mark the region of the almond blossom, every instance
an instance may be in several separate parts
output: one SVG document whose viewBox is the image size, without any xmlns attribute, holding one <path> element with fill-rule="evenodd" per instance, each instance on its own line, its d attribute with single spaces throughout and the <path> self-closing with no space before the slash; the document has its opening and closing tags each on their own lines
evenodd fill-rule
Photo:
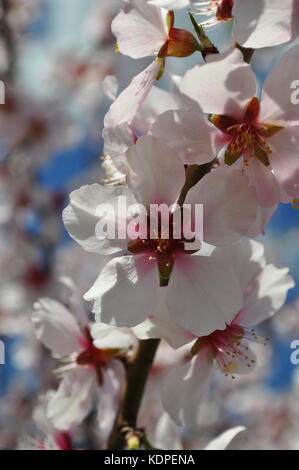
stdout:
<svg viewBox="0 0 299 470">
<path fill-rule="evenodd" d="M 55 392 L 53 390 L 49 390 L 46 394 L 39 396 L 38 404 L 35 408 L 33 412 L 33 419 L 38 429 L 43 435 L 43 439 L 32 439 L 35 448 L 42 450 L 60 450 L 62 451 L 73 450 L 73 448 L 71 432 L 67 431 L 60 431 L 55 428 L 49 419 L 47 415 L 47 410 L 49 401 L 52 397 Z"/>
<path fill-rule="evenodd" d="M 92 309 L 96 316 L 96 320 L 122 327 L 132 327 L 140 323 L 160 309 L 161 296 L 166 290 L 166 304 L 174 320 L 181 326 L 199 331 L 212 331 L 216 328 L 225 328 L 226 321 L 230 321 L 240 307 L 241 300 L 237 282 L 228 264 L 200 249 L 202 245 L 199 239 L 193 246 L 191 253 L 185 246 L 184 232 L 179 238 L 175 235 L 177 228 L 173 221 L 174 213 L 169 214 L 170 230 L 166 239 L 163 226 L 156 237 L 144 239 L 139 231 L 134 238 L 130 237 L 126 240 L 97 239 L 95 228 L 99 220 L 97 213 L 97 206 L 112 196 L 113 187 L 104 188 L 99 185 L 84 186 L 70 195 L 71 204 L 65 209 L 63 216 L 65 225 L 71 236 L 87 250 L 100 253 L 116 254 L 124 249 L 126 244 L 129 255 L 114 258 L 104 267 L 95 283 L 85 295 L 85 299 L 92 302 Z M 239 179 L 238 172 L 223 169 L 209 174 L 189 192 L 186 202 L 191 205 L 198 203 L 205 204 L 203 217 L 204 231 L 204 241 L 219 246 L 224 246 L 239 239 L 245 234 L 256 215 L 256 202 L 253 190 Z M 165 204 L 169 207 L 173 207 L 178 199 L 185 180 L 185 172 L 179 156 L 170 148 L 154 137 L 145 136 L 138 139 L 137 144 L 129 149 L 126 154 L 127 166 L 127 182 L 138 203 L 147 208 L 152 204 Z M 198 315 L 197 307 L 198 303 L 206 306 L 202 315 Z M 121 221 L 121 225 L 129 225 L 133 220 Z M 117 190 L 124 192 L 125 187 Z M 203 285 L 197 283 L 198 278 Z M 207 317 L 205 311 L 210 312 Z"/>
<path fill-rule="evenodd" d="M 207 30 L 227 22 L 233 22 L 233 37 L 241 46 L 254 49 L 279 45 L 290 41 L 298 35 L 299 31 L 299 10 L 296 0 L 284 0 L 283 5 L 280 0 L 196 0 L 193 4 L 198 7 L 194 12 L 195 15 L 205 16 L 206 20 L 199 23 Z"/>
<path fill-rule="evenodd" d="M 216 140 L 219 149 L 225 147 L 224 161 L 226 165 L 238 168 L 248 176 L 251 185 L 255 187 L 259 205 L 265 207 L 271 208 L 279 202 L 292 202 L 298 195 L 299 168 L 298 149 L 298 133 L 299 115 L 297 106 L 293 104 L 291 98 L 293 81 L 298 72 L 298 61 L 299 49 L 296 45 L 284 55 L 265 81 L 259 101 L 256 80 L 251 67 L 243 62 L 241 53 L 237 50 L 227 54 L 202 66 L 197 66 L 188 72 L 182 82 L 181 91 L 200 104 L 203 111 L 211 115 L 210 120 L 219 131 Z M 188 140 L 187 144 L 191 147 L 195 144 Z"/>
<path fill-rule="evenodd" d="M 170 374 L 163 390 L 163 406 L 178 425 L 194 425 L 196 417 L 194 410 L 205 398 L 210 387 L 211 377 L 215 363 L 226 376 L 231 376 L 234 380 L 236 374 L 247 374 L 255 368 L 257 357 L 249 347 L 250 342 L 265 344 L 269 340 L 258 335 L 252 325 L 256 325 L 273 316 L 284 304 L 288 290 L 294 286 L 294 281 L 288 274 L 288 268 L 278 268 L 268 263 L 264 255 L 263 247 L 257 242 L 245 241 L 237 246 L 229 247 L 224 255 L 233 261 L 234 269 L 238 277 L 243 293 L 243 306 L 232 322 L 228 323 L 224 331 L 216 330 L 208 335 L 199 336 L 190 345 L 190 358 L 178 368 L 174 369 Z"/>
<path fill-rule="evenodd" d="M 166 58 L 170 56 L 177 57 L 187 57 L 201 48 L 194 36 L 186 30 L 174 28 L 174 12 L 150 4 L 145 0 L 130 0 L 113 20 L 112 25 L 112 30 L 117 39 L 117 50 L 121 53 L 136 59 L 155 55 L 155 60 L 132 80 L 131 84 L 123 91 L 112 105 L 105 119 L 105 127 L 108 121 L 113 125 L 132 121 L 144 102 L 154 83 L 163 74 Z"/>
<path fill-rule="evenodd" d="M 93 405 L 94 396 L 99 392 L 98 400 L 104 399 L 107 407 L 106 411 L 111 414 L 113 405 L 119 394 L 123 375 L 123 371 L 121 363 L 115 359 L 120 354 L 122 349 L 130 349 L 137 343 L 133 334 L 127 330 L 120 330 L 104 325 L 96 325 L 90 329 L 87 322 L 81 325 L 71 311 L 59 302 L 48 298 L 43 298 L 35 303 L 32 319 L 36 336 L 52 353 L 62 364 L 56 371 L 57 377 L 62 377 L 58 390 L 52 394 L 47 407 L 47 416 L 57 430 L 67 431 L 81 423 L 89 413 Z M 110 405 L 108 408 L 106 397 L 110 397 Z"/>
</svg>

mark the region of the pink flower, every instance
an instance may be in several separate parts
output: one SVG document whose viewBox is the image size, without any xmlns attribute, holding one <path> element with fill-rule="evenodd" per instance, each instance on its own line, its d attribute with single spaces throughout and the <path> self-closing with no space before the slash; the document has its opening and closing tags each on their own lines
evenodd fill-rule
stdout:
<svg viewBox="0 0 299 470">
<path fill-rule="evenodd" d="M 73 447 L 71 432 L 67 431 L 60 431 L 56 429 L 48 418 L 47 414 L 47 410 L 49 401 L 52 397 L 55 392 L 51 390 L 46 394 L 39 397 L 39 401 L 33 412 L 33 419 L 36 425 L 39 430 L 43 435 L 43 440 L 37 439 L 32 439 L 35 448 L 42 450 L 62 450 L 60 451 L 74 450 Z"/>
<path fill-rule="evenodd" d="M 115 358 L 122 348 L 129 348 L 137 342 L 134 337 L 128 330 L 117 330 L 106 325 L 95 325 L 91 332 L 87 324 L 81 326 L 70 311 L 61 303 L 51 299 L 44 298 L 35 303 L 32 319 L 36 336 L 61 362 L 61 367 L 56 372 L 58 377 L 63 377 L 57 391 L 52 394 L 47 407 L 47 416 L 57 430 L 67 431 L 81 423 L 89 413 L 93 405 L 93 396 L 99 388 L 99 400 L 106 400 L 106 394 L 110 397 L 110 402 L 109 412 L 112 413 L 114 402 L 119 393 L 123 374 L 122 366 Z"/>
<path fill-rule="evenodd" d="M 102 188 L 98 185 L 82 188 L 70 194 L 71 204 L 64 212 L 64 223 L 71 236 L 87 250 L 102 253 L 120 253 L 126 244 L 129 255 L 114 258 L 104 267 L 95 283 L 85 295 L 85 299 L 93 303 L 92 308 L 97 320 L 113 325 L 132 327 L 164 308 L 164 294 L 166 305 L 174 321 L 188 330 L 211 332 L 216 328 L 225 328 L 226 321 L 231 321 L 240 306 L 241 299 L 237 281 L 234 277 L 228 263 L 216 257 L 211 257 L 198 240 L 193 250 L 198 252 L 192 256 L 185 247 L 183 235 L 178 239 L 173 236 L 175 228 L 172 221 L 173 211 L 170 215 L 170 225 L 169 238 L 163 237 L 163 225 L 158 237 L 145 239 L 140 236 L 136 239 L 119 240 L 97 239 L 95 230 L 99 217 L 96 210 L 99 203 L 110 201 L 112 188 Z M 219 246 L 224 246 L 238 240 L 245 234 L 256 215 L 256 202 L 253 190 L 239 179 L 238 171 L 223 169 L 208 175 L 189 192 L 186 203 L 192 205 L 198 203 L 205 204 L 203 217 L 204 231 L 204 241 Z M 126 152 L 127 184 L 136 197 L 135 201 L 147 208 L 152 204 L 165 204 L 169 207 L 175 205 L 185 181 L 184 167 L 178 155 L 162 142 L 151 136 L 144 136 Z M 205 305 L 202 315 L 198 315 L 198 304 Z M 120 225 L 126 225 L 132 221 L 128 220 Z M 125 188 L 119 188 L 123 195 Z"/>
<path fill-rule="evenodd" d="M 189 360 L 171 372 L 163 391 L 163 406 L 177 424 L 182 425 L 193 425 L 197 415 L 194 411 L 205 397 L 209 389 L 212 371 L 215 363 L 226 376 L 230 376 L 234 379 L 236 374 L 246 374 L 253 370 L 256 364 L 256 357 L 247 344 L 251 342 L 266 344 L 267 339 L 258 336 L 252 325 L 258 324 L 274 315 L 284 304 L 288 290 L 294 286 L 294 281 L 288 274 L 288 268 L 278 268 L 271 264 L 267 264 L 263 251 L 263 246 L 256 242 L 250 241 L 245 241 L 238 245 L 228 248 L 224 256 L 226 256 L 233 261 L 234 269 L 243 292 L 243 306 L 233 320 L 222 330 L 217 330 L 208 335 L 198 337 L 191 345 Z M 186 340 L 186 332 L 182 332 L 182 339 Z M 164 328 L 167 329 L 166 322 Z"/>
<path fill-rule="evenodd" d="M 135 59 L 151 56 L 157 57 L 148 67 L 134 78 L 129 86 L 123 91 L 112 105 L 105 119 L 105 126 L 113 126 L 126 122 L 131 123 L 147 97 L 155 81 L 160 78 L 164 70 L 165 60 L 168 56 L 181 57 L 186 57 L 194 53 L 200 47 L 194 36 L 189 31 L 174 28 L 174 13 L 150 4 L 146 0 L 130 0 L 112 22 L 112 30 L 117 39 L 117 47 L 120 52 Z"/>
<path fill-rule="evenodd" d="M 251 185 L 255 187 L 259 205 L 268 208 L 275 206 L 279 202 L 289 202 L 298 196 L 299 170 L 298 145 L 299 141 L 299 116 L 298 107 L 292 102 L 293 82 L 299 71 L 298 65 L 299 49 L 297 45 L 287 52 L 267 78 L 264 84 L 260 102 L 257 97 L 257 86 L 255 77 L 249 65 L 243 62 L 241 53 L 237 50 L 225 55 L 202 66 L 197 66 L 187 73 L 181 85 L 181 91 L 197 102 L 202 108 L 204 112 L 211 114 L 210 120 L 219 131 L 216 140 L 218 148 L 225 147 L 225 163 L 230 166 L 234 165 L 247 175 Z"/>
<path fill-rule="evenodd" d="M 202 0 L 196 0 L 195 5 L 199 7 L 194 14 L 208 17 L 200 24 L 206 29 L 211 28 L 226 22 L 234 20 L 233 27 L 233 37 L 243 47 L 255 49 L 265 47 L 274 46 L 288 42 L 295 38 L 298 34 L 299 30 L 299 10 L 296 0 L 284 0 L 283 4 L 280 0 L 212 0 L 208 1 Z"/>
</svg>

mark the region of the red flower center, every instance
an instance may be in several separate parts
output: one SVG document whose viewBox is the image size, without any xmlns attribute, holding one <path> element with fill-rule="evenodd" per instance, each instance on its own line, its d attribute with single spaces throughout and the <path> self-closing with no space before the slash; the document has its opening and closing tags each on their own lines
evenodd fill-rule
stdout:
<svg viewBox="0 0 299 470">
<path fill-rule="evenodd" d="M 271 137 L 284 128 L 277 125 L 260 123 L 258 120 L 260 109 L 260 105 L 258 100 L 255 96 L 246 107 L 242 119 L 239 121 L 232 117 L 225 115 L 213 115 L 210 119 L 213 124 L 224 133 L 231 137 L 225 153 L 225 163 L 230 166 L 234 164 L 243 155 L 245 167 L 248 165 L 248 158 L 256 157 L 266 166 L 270 165 L 269 155 L 272 153 L 271 149 L 266 139 Z"/>
</svg>

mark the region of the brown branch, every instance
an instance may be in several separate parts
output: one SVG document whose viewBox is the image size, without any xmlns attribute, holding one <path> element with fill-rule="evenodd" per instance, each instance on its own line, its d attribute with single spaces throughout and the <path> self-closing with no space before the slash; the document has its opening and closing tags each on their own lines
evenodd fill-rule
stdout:
<svg viewBox="0 0 299 470">
<path fill-rule="evenodd" d="M 143 396 L 146 383 L 160 339 L 140 340 L 136 353 L 127 366 L 126 377 L 126 381 L 120 406 L 114 426 L 107 445 L 107 449 L 112 450 L 122 450 L 126 445 L 126 434 L 137 429 L 137 418 Z"/>
</svg>

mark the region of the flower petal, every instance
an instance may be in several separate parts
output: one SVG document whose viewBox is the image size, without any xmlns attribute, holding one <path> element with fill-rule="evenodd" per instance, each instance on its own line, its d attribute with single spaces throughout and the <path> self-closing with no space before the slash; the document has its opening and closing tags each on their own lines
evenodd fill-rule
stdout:
<svg viewBox="0 0 299 470">
<path fill-rule="evenodd" d="M 209 442 L 209 443 L 203 450 L 213 451 L 218 450 L 225 450 L 231 443 L 236 436 L 242 432 L 243 432 L 247 429 L 243 426 L 237 426 L 227 430 L 217 437 Z"/>
<path fill-rule="evenodd" d="M 143 256 L 127 256 L 120 258 L 116 258 L 112 260 L 104 267 L 95 283 L 91 288 L 84 296 L 85 300 L 93 302 L 92 310 L 96 315 L 96 321 L 107 323 L 113 326 L 124 327 L 132 327 L 142 322 L 155 311 L 159 290 L 159 277 L 156 263 Z"/>
<path fill-rule="evenodd" d="M 119 196 L 126 196 L 127 203 L 134 202 L 133 194 L 124 187 L 104 186 L 95 183 L 95 184 L 83 186 L 70 194 L 70 204 L 63 212 L 63 218 L 64 224 L 71 237 L 87 251 L 95 253 L 109 255 L 122 251 L 127 246 L 127 238 L 123 239 L 117 238 L 117 221 L 126 228 L 126 214 L 119 214 L 121 220 L 118 220 L 118 206 Z M 97 224 L 101 221 L 110 224 L 114 229 L 114 239 L 97 234 Z M 107 210 L 103 210 L 103 215 L 100 209 L 102 204 L 107 204 Z"/>
<path fill-rule="evenodd" d="M 34 309 L 32 315 L 32 320 L 35 333 L 38 339 L 48 348 L 55 353 L 64 356 L 81 351 L 84 344 L 84 338 L 79 327 L 79 326 L 71 312 L 60 303 L 49 298 L 40 298 L 34 305 Z"/>
<path fill-rule="evenodd" d="M 126 122 L 131 124 L 147 97 L 156 79 L 159 70 L 161 66 L 161 62 L 155 59 L 148 67 L 136 76 L 133 79 L 129 86 L 118 96 L 116 100 L 111 106 L 105 117 L 104 123 L 105 127 L 112 127 Z"/>
<path fill-rule="evenodd" d="M 216 133 L 215 129 L 204 116 L 199 108 L 195 111 L 194 109 L 190 110 L 186 110 L 168 111 L 159 117 L 152 127 L 152 134 L 164 141 L 179 154 L 185 164 L 204 164 L 214 159 L 216 151 L 213 145 L 213 138 Z"/>
<path fill-rule="evenodd" d="M 271 264 L 268 264 L 259 272 L 251 282 L 244 297 L 244 306 L 238 316 L 238 322 L 245 325 L 256 325 L 273 316 L 284 304 L 289 289 L 293 288 L 295 284 L 293 279 L 289 274 L 289 268 L 278 268 Z"/>
<path fill-rule="evenodd" d="M 95 375 L 93 369 L 88 367 L 78 367 L 75 369 L 67 372 L 60 384 L 58 389 L 49 400 L 47 413 L 49 418 L 57 429 L 62 430 L 69 430 L 81 423 L 89 413 L 91 411 L 93 398 L 93 389 L 95 382 Z"/>
<path fill-rule="evenodd" d="M 126 152 L 126 156 L 128 165 L 127 170 L 127 181 L 130 188 L 135 194 L 138 201 L 146 206 L 153 204 L 159 204 L 164 203 L 171 205 L 176 201 L 185 182 L 185 174 L 184 167 L 177 153 L 160 140 L 152 136 L 144 136 L 137 140 L 136 145 L 132 147 Z"/>
<path fill-rule="evenodd" d="M 208 354 L 204 353 L 195 357 L 189 362 L 179 367 L 177 367 L 166 377 L 164 386 L 162 390 L 162 403 L 164 408 L 173 420 L 179 426 L 193 426 L 197 424 L 197 414 L 195 411 L 206 397 L 210 384 L 213 360 Z"/>
<path fill-rule="evenodd" d="M 283 7 L 280 0 L 250 0 L 250 3 L 246 0 L 234 0 L 233 14 L 235 19 L 234 24 L 233 31 L 236 41 L 244 47 L 254 49 L 273 46 L 285 43 L 291 40 L 292 34 L 292 28 L 294 0 L 284 0 Z"/>
<path fill-rule="evenodd" d="M 231 267 L 228 262 L 215 256 L 185 255 L 180 259 L 176 259 L 175 265 L 172 273 L 167 291 L 166 302 L 169 312 L 170 317 L 175 323 L 191 333 L 200 336 L 204 336 L 209 334 L 216 330 L 222 330 L 230 323 L 241 308 L 243 304 L 242 294 L 239 284 Z"/>
<path fill-rule="evenodd" d="M 296 45 L 287 51 L 282 57 L 278 63 L 268 76 L 264 83 L 262 93 L 260 117 L 261 122 L 276 122 L 289 125 L 299 125 L 299 119 L 298 104 L 294 103 L 292 99 L 292 94 L 295 93 L 298 95 L 298 91 L 294 88 L 293 83 L 298 79 L 299 67 L 299 45 Z"/>
<path fill-rule="evenodd" d="M 224 246 L 238 241 L 242 236 L 246 234 L 249 228 L 256 218 L 257 210 L 257 202 L 254 188 L 250 188 L 248 178 L 238 170 L 223 168 L 219 168 L 204 177 L 196 186 L 191 189 L 187 195 L 186 203 L 199 203 L 204 204 L 203 215 L 203 237 L 205 242 L 217 246 Z"/>
<path fill-rule="evenodd" d="M 116 37 L 119 50 L 122 54 L 127 55 L 135 59 L 156 55 L 164 44 L 168 38 L 167 19 L 167 11 L 150 4 L 145 0 L 130 0 L 129 6 L 125 6 L 117 15 L 112 22 L 111 28 L 113 33 Z"/>
<path fill-rule="evenodd" d="M 214 114 L 222 114 L 237 118 L 242 115 L 242 110 L 245 106 L 257 93 L 257 88 L 255 76 L 250 66 L 244 62 L 242 53 L 237 49 L 224 54 L 220 54 L 216 57 L 214 56 L 205 64 L 196 66 L 187 72 L 181 83 L 181 92 L 197 102 L 205 113 Z"/>
</svg>

